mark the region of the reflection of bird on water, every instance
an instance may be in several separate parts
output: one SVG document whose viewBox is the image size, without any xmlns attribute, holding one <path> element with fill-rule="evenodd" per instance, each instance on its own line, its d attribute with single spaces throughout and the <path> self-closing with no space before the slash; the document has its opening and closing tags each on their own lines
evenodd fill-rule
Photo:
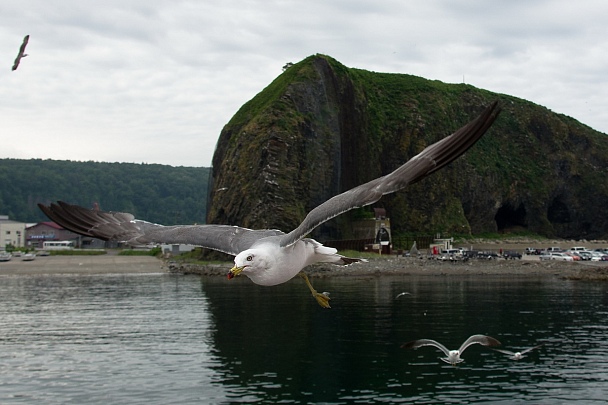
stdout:
<svg viewBox="0 0 608 405">
<path fill-rule="evenodd" d="M 318 293 L 312 286 L 302 269 L 309 265 L 322 262 L 345 265 L 362 260 L 338 255 L 336 249 L 324 246 L 320 242 L 304 237 L 324 222 L 354 208 L 365 206 L 378 201 L 383 195 L 393 193 L 423 178 L 448 164 L 464 153 L 482 136 L 495 120 L 500 111 L 495 101 L 478 117 L 449 136 L 429 146 L 393 172 L 335 196 L 310 211 L 298 227 L 286 234 L 278 230 L 256 230 L 224 225 L 192 225 L 164 226 L 134 219 L 133 214 L 90 210 L 61 202 L 48 206 L 38 205 L 49 218 L 65 228 L 77 233 L 106 240 L 124 241 L 133 245 L 155 243 L 196 245 L 235 255 L 234 265 L 227 276 L 231 278 L 242 273 L 259 285 L 270 286 L 284 283 L 299 274 L 304 279 L 312 294 L 321 306 L 329 308 L 329 298 L 327 294 Z"/>
<path fill-rule="evenodd" d="M 24 38 L 19 50 L 19 52 L 16 58 L 12 67 L 12 71 L 15 71 L 18 67 L 22 58 L 28 56 L 25 52 L 26 47 L 29 41 L 29 35 L 26 35 Z"/>
<path fill-rule="evenodd" d="M 499 346 L 501 343 L 494 338 L 484 335 L 474 335 L 470 337 L 462 344 L 458 350 L 449 350 L 443 345 L 434 340 L 426 339 L 422 339 L 404 343 L 400 348 L 411 349 L 416 349 L 423 346 L 433 346 L 441 350 L 447 357 L 445 358 L 439 358 L 443 361 L 449 364 L 454 365 L 464 361 L 460 356 L 461 356 L 465 349 L 474 344 L 479 344 L 485 346 Z"/>
<path fill-rule="evenodd" d="M 508 355 L 511 360 L 520 360 L 525 357 L 527 357 L 524 355 L 528 353 L 531 351 L 541 347 L 544 344 L 541 344 L 530 348 L 528 348 L 519 352 L 513 352 L 508 350 L 500 349 L 493 349 L 501 353 Z"/>
</svg>

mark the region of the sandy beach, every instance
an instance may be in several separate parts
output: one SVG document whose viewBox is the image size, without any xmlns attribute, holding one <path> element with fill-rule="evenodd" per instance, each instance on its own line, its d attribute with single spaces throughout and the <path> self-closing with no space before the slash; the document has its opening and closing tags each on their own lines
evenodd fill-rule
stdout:
<svg viewBox="0 0 608 405">
<path fill-rule="evenodd" d="M 123 256 L 107 254 L 106 255 L 88 256 L 38 256 L 32 261 L 24 261 L 19 257 L 13 257 L 10 261 L 4 262 L 0 262 L 0 276 L 5 275 L 46 274 L 100 274 L 123 273 L 154 273 L 167 272 L 162 268 L 163 262 L 155 257 L 147 256 Z"/>
</svg>

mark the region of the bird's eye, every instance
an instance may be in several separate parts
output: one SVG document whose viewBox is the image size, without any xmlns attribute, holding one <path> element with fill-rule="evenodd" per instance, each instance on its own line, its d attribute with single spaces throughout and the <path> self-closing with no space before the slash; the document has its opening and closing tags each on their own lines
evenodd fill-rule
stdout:
<svg viewBox="0 0 608 405">
<path fill-rule="evenodd" d="M 246 260 L 248 261 L 252 261 L 253 260 L 253 256 L 249 255 L 251 256 L 247 256 Z"/>
</svg>

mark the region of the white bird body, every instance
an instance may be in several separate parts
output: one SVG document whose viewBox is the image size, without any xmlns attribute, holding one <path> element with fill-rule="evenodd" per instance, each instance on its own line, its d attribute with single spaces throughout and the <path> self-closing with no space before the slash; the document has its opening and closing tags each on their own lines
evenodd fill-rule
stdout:
<svg viewBox="0 0 608 405">
<path fill-rule="evenodd" d="M 511 359 L 516 360 L 520 360 L 524 357 L 525 357 L 521 352 L 518 352 L 514 353 L 511 357 Z"/>
<path fill-rule="evenodd" d="M 303 239 L 283 248 L 275 241 L 276 237 L 269 237 L 261 240 L 253 245 L 253 247 L 238 254 L 234 260 L 235 265 L 231 274 L 239 268 L 251 281 L 258 285 L 269 286 L 281 284 L 296 276 L 302 269 L 312 264 L 324 262 L 329 263 L 343 264 L 344 259 L 349 260 L 360 260 L 347 258 L 337 254 L 337 250 L 323 245 L 313 239 Z"/>
<path fill-rule="evenodd" d="M 479 344 L 485 346 L 499 346 L 501 343 L 496 339 L 489 336 L 479 334 L 470 336 L 460 347 L 458 350 L 449 350 L 442 344 L 434 340 L 428 339 L 421 339 L 405 343 L 400 347 L 408 349 L 416 349 L 423 346 L 432 346 L 441 350 L 446 356 L 445 358 L 441 358 L 439 359 L 451 365 L 455 365 L 464 361 L 460 356 L 461 356 L 465 349 L 474 344 Z"/>
<path fill-rule="evenodd" d="M 454 365 L 464 361 L 464 360 L 460 358 L 460 354 L 461 354 L 460 350 L 450 350 L 448 353 L 447 358 L 440 358 L 440 361 L 441 360 L 449 364 L 450 364 Z"/>
</svg>

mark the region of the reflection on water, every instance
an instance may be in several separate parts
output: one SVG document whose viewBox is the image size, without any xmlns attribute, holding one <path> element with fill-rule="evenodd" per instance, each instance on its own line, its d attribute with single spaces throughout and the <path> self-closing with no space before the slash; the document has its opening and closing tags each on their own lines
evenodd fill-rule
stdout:
<svg viewBox="0 0 608 405">
<path fill-rule="evenodd" d="M 213 366 L 216 360 L 209 345 L 213 328 L 205 297 L 201 294 L 198 280 L 177 277 L 130 275 L 126 276 L 71 276 L 7 277 L 0 280 L 0 403 L 90 404 L 95 403 L 172 403 L 177 394 L 183 403 L 224 398 L 221 385 L 215 384 Z"/>
<path fill-rule="evenodd" d="M 47 403 L 213 403 L 244 402 L 319 403 L 375 403 L 524 402 L 565 403 L 573 401 L 602 402 L 608 395 L 608 285 L 537 278 L 445 276 L 426 277 L 406 276 L 313 279 L 316 289 L 332 292 L 332 310 L 319 308 L 300 279 L 272 288 L 256 286 L 246 279 L 203 278 L 167 275 L 0 277 L 0 403 L 30 403 L 37 400 Z M 438 360 L 442 354 L 430 346 L 411 351 L 398 348 L 403 342 L 420 338 L 435 339 L 454 349 L 475 332 L 497 337 L 507 349 L 521 349 L 542 343 L 546 345 L 519 362 L 479 345 L 469 347 L 463 356 L 466 361 L 455 368 Z M 403 290 L 411 293 L 395 299 Z"/>
</svg>

